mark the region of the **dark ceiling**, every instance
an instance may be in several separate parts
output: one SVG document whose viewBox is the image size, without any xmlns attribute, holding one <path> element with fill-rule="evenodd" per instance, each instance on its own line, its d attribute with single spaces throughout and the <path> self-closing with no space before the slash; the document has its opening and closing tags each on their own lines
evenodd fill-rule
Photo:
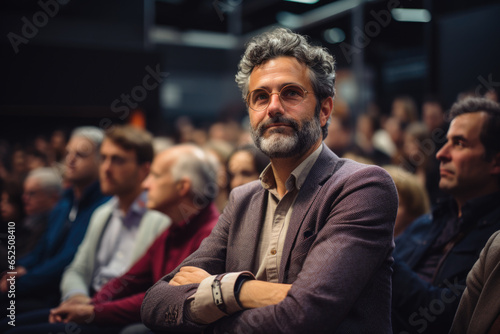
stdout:
<svg viewBox="0 0 500 334">
<path fill-rule="evenodd" d="M 357 74 L 357 85 L 370 84 L 374 101 L 385 107 L 394 95 L 409 91 L 418 101 L 427 93 L 442 94 L 447 102 L 452 101 L 465 82 L 476 83 L 489 76 L 497 83 L 498 61 L 490 61 L 500 53 L 495 38 L 488 39 L 490 25 L 498 26 L 496 18 L 484 26 L 483 21 L 492 5 L 500 4 L 500 0 L 320 0 L 312 5 L 281 0 L 19 0 L 3 0 L 0 15 L 0 73 L 3 79 L 0 83 L 0 115 L 9 115 L 12 122 L 40 124 L 35 114 L 64 118 L 100 117 L 116 97 L 132 89 L 143 78 L 145 67 L 158 64 L 171 73 L 169 80 L 191 94 L 186 102 L 200 100 L 194 93 L 203 90 L 202 81 L 215 90 L 210 95 L 227 92 L 218 98 L 242 102 L 234 86 L 234 74 L 244 43 L 252 36 L 273 26 L 291 24 L 290 29 L 310 36 L 313 43 L 327 47 L 336 56 L 338 69 L 347 68 Z M 168 115 L 196 112 L 181 104 L 178 110 L 166 110 L 161 104 L 161 92 L 155 89 L 141 105 L 152 119 L 151 124 L 161 126 L 160 117 L 170 120 Z M 397 22 L 389 14 L 391 8 L 407 8 L 428 9 L 432 18 L 429 23 Z M 324 32 L 333 28 L 345 34 L 344 42 L 329 43 Z M 11 36 L 25 37 L 27 23 L 37 23 L 36 31 L 16 45 Z M 491 36 L 497 36 L 500 29 L 494 28 Z M 217 109 L 220 104 L 212 103 L 212 109 Z M 469 71 L 466 77 L 457 76 Z M 369 73 L 370 78 L 365 78 L 363 73 Z M 203 110 L 208 114 L 214 110 Z M 474 16 L 480 10 L 483 14 Z M 457 71 L 464 64 L 468 65 Z"/>
</svg>

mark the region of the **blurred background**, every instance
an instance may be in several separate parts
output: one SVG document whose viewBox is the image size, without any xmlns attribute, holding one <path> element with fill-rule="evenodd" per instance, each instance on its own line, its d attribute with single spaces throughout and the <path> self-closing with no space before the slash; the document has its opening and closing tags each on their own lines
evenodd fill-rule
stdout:
<svg viewBox="0 0 500 334">
<path fill-rule="evenodd" d="M 188 123 L 197 128 L 207 128 L 215 122 L 245 122 L 246 110 L 234 79 L 245 42 L 253 36 L 274 26 L 283 26 L 307 35 L 313 43 L 329 48 L 336 57 L 338 75 L 335 112 L 344 115 L 354 123 L 359 115 L 373 108 L 381 115 L 390 113 L 394 97 L 402 95 L 410 96 L 419 107 L 427 96 L 437 97 L 446 109 L 464 92 L 480 95 L 500 87 L 500 45 L 498 37 L 500 30 L 500 1 L 486 0 L 393 0 L 389 1 L 363 0 L 305 0 L 299 1 L 271 0 L 105 0 L 8 0 L 2 2 L 0 17 L 1 41 L 0 140 L 24 144 L 41 135 L 49 136 L 56 130 L 66 131 L 78 125 L 93 125 L 106 128 L 114 124 L 130 122 L 144 126 L 156 135 L 174 136 L 180 125 Z"/>
</svg>

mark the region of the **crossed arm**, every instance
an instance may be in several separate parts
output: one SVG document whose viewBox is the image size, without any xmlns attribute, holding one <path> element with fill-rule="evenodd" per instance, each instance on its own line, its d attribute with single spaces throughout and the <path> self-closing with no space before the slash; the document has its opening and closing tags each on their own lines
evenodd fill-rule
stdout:
<svg viewBox="0 0 500 334">
<path fill-rule="evenodd" d="M 292 285 L 288 284 L 273 283 L 264 281 L 254 280 L 246 280 L 242 286 L 239 295 L 237 296 L 243 308 L 248 309 L 262 307 L 270 305 L 274 305 L 284 300 Z M 175 286 L 197 283 L 201 283 L 201 281 L 211 275 L 201 268 L 189 266 L 180 268 L 179 272 L 170 280 L 169 284 Z"/>
</svg>

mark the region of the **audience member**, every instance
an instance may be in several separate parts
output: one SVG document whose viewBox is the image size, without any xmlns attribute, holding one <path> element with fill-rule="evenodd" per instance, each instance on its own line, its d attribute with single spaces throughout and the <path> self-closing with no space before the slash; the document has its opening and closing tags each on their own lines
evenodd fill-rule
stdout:
<svg viewBox="0 0 500 334">
<path fill-rule="evenodd" d="M 417 219 L 396 239 L 395 258 L 393 280 L 393 321 L 394 333 L 444 333 L 448 332 L 464 288 L 466 276 L 478 258 L 481 250 L 492 233 L 500 228 L 500 208 L 498 204 L 500 200 L 500 106 L 492 101 L 480 98 L 469 98 L 456 103 L 452 106 L 451 113 L 452 120 L 447 135 L 447 142 L 437 153 L 437 158 L 440 162 L 440 175 L 439 188 L 452 197 L 443 202 L 433 210 L 432 215 L 425 215 Z"/>
<path fill-rule="evenodd" d="M 8 267 L 8 240 L 9 242 L 8 224 L 11 222 L 20 230 L 25 214 L 22 199 L 22 193 L 23 189 L 21 183 L 10 179 L 3 182 L 2 187 L 0 205 L 1 223 L 2 225 L 0 229 L 1 232 L 0 237 L 0 272 L 4 272 Z"/>
<path fill-rule="evenodd" d="M 271 159 L 271 165 L 263 171 L 262 181 L 254 181 L 232 190 L 229 202 L 210 236 L 201 244 L 200 248 L 175 270 L 154 285 L 146 294 L 142 308 L 142 321 L 153 330 L 201 331 L 208 326 L 215 332 L 255 331 L 261 333 L 338 332 L 371 332 L 374 327 L 381 332 L 390 332 L 390 309 L 393 226 L 397 208 L 397 193 L 391 178 L 383 169 L 338 158 L 322 141 L 327 135 L 328 121 L 333 108 L 334 82 L 334 59 L 325 49 L 308 44 L 305 37 L 280 28 L 256 37 L 249 44 L 239 66 L 237 81 L 247 102 L 255 144 Z"/>
<path fill-rule="evenodd" d="M 398 164 L 417 176 L 420 181 L 425 187 L 430 197 L 432 205 L 435 206 L 439 198 L 445 196 L 438 186 L 440 177 L 439 172 L 439 161 L 435 158 L 436 150 L 436 146 L 432 139 L 428 129 L 424 123 L 418 122 L 414 122 L 407 127 L 404 136 L 403 153 Z"/>
<path fill-rule="evenodd" d="M 443 134 L 447 132 L 449 126 L 446 115 L 440 102 L 438 99 L 431 97 L 427 97 L 424 101 L 422 105 L 422 114 L 421 118 L 422 122 L 426 125 L 434 139 L 440 138 L 439 139 L 443 138 L 443 140 L 435 141 L 437 149 L 440 149 L 445 142 Z"/>
<path fill-rule="evenodd" d="M 47 155 L 41 151 L 40 151 L 36 149 L 30 149 L 26 151 L 26 166 L 29 172 L 37 168 L 45 167 L 49 167 L 48 159 Z"/>
<path fill-rule="evenodd" d="M 413 98 L 407 95 L 399 96 L 394 99 L 392 104 L 391 111 L 391 115 L 401 122 L 403 129 L 410 124 L 418 120 L 418 111 L 417 106 Z"/>
<path fill-rule="evenodd" d="M 384 119 L 382 123 L 383 123 L 381 128 L 375 132 L 372 139 L 373 145 L 375 148 L 384 153 L 393 161 L 397 161 L 402 154 L 403 141 L 404 133 L 401 122 L 395 117 L 391 115 L 391 117 Z"/>
<path fill-rule="evenodd" d="M 52 310 L 44 309 L 24 314 L 17 323 L 15 333 L 43 333 L 63 331 L 66 322 L 84 319 L 81 324 L 91 324 L 94 315 L 92 311 L 86 318 L 83 312 L 96 306 L 95 297 L 103 299 L 122 292 L 124 288 L 133 289 L 127 285 L 136 279 L 135 274 L 112 283 L 112 280 L 124 274 L 138 260 L 143 257 L 155 239 L 161 235 L 171 221 L 163 213 L 146 209 L 146 193 L 142 188 L 142 183 L 149 173 L 153 155 L 152 136 L 145 131 L 129 126 L 116 126 L 107 131 L 101 147 L 100 182 L 102 193 L 115 196 L 96 210 L 92 217 L 86 234 L 71 264 L 64 272 L 61 284 L 62 303 Z M 112 319 L 108 319 L 108 325 L 116 325 L 102 330 L 100 332 L 108 333 L 118 328 L 119 323 L 114 323 L 119 314 L 114 314 Z M 85 327 L 87 333 L 96 333 L 100 330 L 92 325 L 89 329 Z M 78 319 L 73 319 L 75 315 L 66 314 L 71 310 L 78 310 Z M 119 305 L 131 307 L 130 300 L 125 300 Z M 131 321 L 127 316 L 122 316 L 122 322 Z M 117 283 L 125 284 L 117 290 Z M 108 287 L 99 295 L 101 288 Z M 135 313 L 139 314 L 139 304 Z"/>
<path fill-rule="evenodd" d="M 378 128 L 378 122 L 374 115 L 367 113 L 365 113 L 358 116 L 356 126 L 356 130 L 354 140 L 354 145 L 352 150 L 350 153 L 363 157 L 375 162 L 378 165 L 382 165 L 389 164 L 391 159 L 390 156 L 385 153 L 374 146 L 373 137 Z"/>
<path fill-rule="evenodd" d="M 467 277 L 466 288 L 462 296 L 449 333 L 458 334 L 466 333 L 469 334 L 491 334 L 500 333 L 500 265 L 500 231 L 496 231 L 490 238 L 481 252 L 480 256 Z"/>
<path fill-rule="evenodd" d="M 24 209 L 26 216 L 20 227 L 16 232 L 18 239 L 23 241 L 16 248 L 16 256 L 21 257 L 32 251 L 46 230 L 48 223 L 50 211 L 53 209 L 59 200 L 62 190 L 62 182 L 61 175 L 55 170 L 49 167 L 41 167 L 31 171 L 28 175 L 24 183 L 23 199 Z"/>
<path fill-rule="evenodd" d="M 74 130 L 67 146 L 66 165 L 65 177 L 71 182 L 72 186 L 63 193 L 59 201 L 49 215 L 48 226 L 46 231 L 33 250 L 24 257 L 18 260 L 16 270 L 16 312 L 57 305 L 59 298 L 59 285 L 61 276 L 65 268 L 72 260 L 84 236 L 91 216 L 95 209 L 109 199 L 101 193 L 98 180 L 99 154 L 99 148 L 103 138 L 102 130 L 94 127 L 82 127 Z M 1 280 L 1 284 L 3 303 L 6 299 L 7 283 L 5 274 Z"/>
<path fill-rule="evenodd" d="M 217 182 L 219 191 L 216 199 L 215 200 L 216 205 L 219 211 L 222 211 L 227 204 L 229 183 L 227 168 L 228 159 L 231 153 L 234 149 L 234 146 L 228 142 L 223 140 L 216 140 L 211 140 L 202 146 L 212 157 L 212 159 L 216 160 L 218 164 L 217 173 Z"/>
<path fill-rule="evenodd" d="M 3 222 L 13 222 L 19 224 L 24 220 L 25 214 L 23 202 L 23 188 L 22 183 L 12 180 L 6 180 L 3 185 L 1 194 L 0 209 L 1 217 Z"/>
<path fill-rule="evenodd" d="M 343 118 L 337 115 L 333 114 L 331 117 L 331 121 L 329 125 L 328 131 L 328 135 L 325 139 L 324 142 L 337 156 L 342 157 L 346 153 L 352 150 L 353 146 L 352 137 L 353 137 L 351 128 L 348 117 Z"/>
<path fill-rule="evenodd" d="M 416 176 L 398 166 L 389 165 L 383 167 L 390 175 L 393 179 L 397 189 L 399 201 L 398 204 L 398 209 L 395 223 L 394 234 L 395 237 L 399 235 L 417 218 L 424 214 L 429 213 L 430 207 L 429 197 L 424 186 Z"/>
<path fill-rule="evenodd" d="M 245 184 L 251 181 L 259 179 L 261 173 L 270 162 L 269 158 L 254 145 L 246 145 L 236 149 L 230 156 L 228 160 L 227 168 L 229 176 L 229 189 L 231 190 L 238 186 Z"/>
<path fill-rule="evenodd" d="M 113 196 L 112 199 L 97 209 L 92 216 L 90 223 L 84 238 L 73 260 L 62 276 L 61 285 L 61 295 L 64 303 L 88 303 L 93 294 L 98 291 L 110 280 L 121 275 L 129 269 L 133 263 L 141 257 L 157 236 L 163 232 L 170 222 L 166 216 L 158 212 L 146 209 L 146 198 L 147 194 L 142 188 L 141 184 L 149 173 L 153 155 L 152 136 L 145 131 L 129 126 L 113 126 L 106 134 L 100 149 L 100 160 L 99 175 L 101 190 L 104 194 Z"/>
</svg>

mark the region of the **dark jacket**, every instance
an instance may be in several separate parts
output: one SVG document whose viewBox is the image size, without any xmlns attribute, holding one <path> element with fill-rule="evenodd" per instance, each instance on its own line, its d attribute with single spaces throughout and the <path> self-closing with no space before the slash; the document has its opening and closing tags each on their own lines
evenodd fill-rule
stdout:
<svg viewBox="0 0 500 334">
<path fill-rule="evenodd" d="M 462 209 L 462 215 L 464 230 L 463 235 L 456 240 L 452 240 L 449 249 L 439 263 L 431 283 L 426 282 L 419 277 L 414 270 L 421 260 L 426 258 L 426 253 L 440 234 L 449 219 L 456 216 L 456 206 L 452 199 L 446 200 L 436 207 L 432 215 L 428 214 L 421 216 L 415 221 L 396 240 L 395 257 L 393 280 L 393 326 L 395 334 L 403 332 L 416 333 L 447 333 L 450 327 L 464 289 L 466 276 L 477 260 L 482 249 L 491 235 L 500 228 L 500 193 L 495 193 L 481 198 L 477 198 L 466 203 Z"/>
</svg>

